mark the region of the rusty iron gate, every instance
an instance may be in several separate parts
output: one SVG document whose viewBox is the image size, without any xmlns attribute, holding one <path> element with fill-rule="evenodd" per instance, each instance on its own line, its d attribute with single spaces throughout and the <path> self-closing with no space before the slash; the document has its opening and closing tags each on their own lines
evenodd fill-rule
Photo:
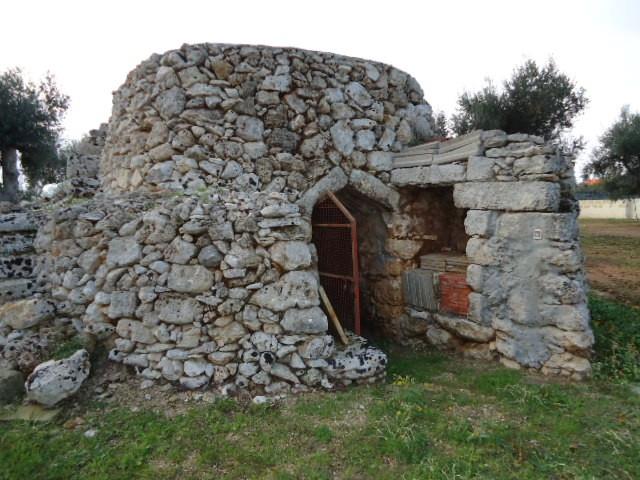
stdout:
<svg viewBox="0 0 640 480">
<path fill-rule="evenodd" d="M 358 250 L 357 228 L 355 219 L 348 210 L 333 193 L 328 193 L 327 197 L 316 205 L 312 214 L 313 240 L 318 253 L 318 267 L 321 284 L 325 290 L 343 326 L 360 335 L 360 284 Z"/>
</svg>

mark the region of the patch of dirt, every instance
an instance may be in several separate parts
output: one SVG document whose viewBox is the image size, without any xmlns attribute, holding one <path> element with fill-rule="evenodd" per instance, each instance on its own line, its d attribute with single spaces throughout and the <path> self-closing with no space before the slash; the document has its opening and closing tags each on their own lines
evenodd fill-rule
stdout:
<svg viewBox="0 0 640 480">
<path fill-rule="evenodd" d="M 504 422 L 507 418 L 504 413 L 491 404 L 486 404 L 482 405 L 453 405 L 449 407 L 449 413 L 455 418 L 465 418 L 469 423 L 475 427 L 479 427 L 488 422 L 495 423 Z"/>
<path fill-rule="evenodd" d="M 77 394 L 63 404 L 64 415 L 68 418 L 80 417 L 90 410 L 94 410 L 98 404 L 102 409 L 121 408 L 127 408 L 133 411 L 148 410 L 164 413 L 168 418 L 172 418 L 186 412 L 195 404 L 205 404 L 213 402 L 221 396 L 212 391 L 200 391 L 180 390 L 176 386 L 166 383 L 157 382 L 143 389 L 144 378 L 138 376 L 126 366 L 105 360 L 100 361 L 93 360 L 92 367 L 92 373 Z"/>
<path fill-rule="evenodd" d="M 601 295 L 618 301 L 636 306 L 640 305 L 640 222 L 619 220 L 584 220 L 580 222 L 582 246 L 586 259 L 586 269 L 589 283 L 593 290 Z"/>
<path fill-rule="evenodd" d="M 631 220 L 618 220 L 596 219 L 586 219 L 580 221 L 580 227 L 582 235 L 597 236 L 604 236 L 623 237 L 640 239 L 640 222 Z"/>
</svg>

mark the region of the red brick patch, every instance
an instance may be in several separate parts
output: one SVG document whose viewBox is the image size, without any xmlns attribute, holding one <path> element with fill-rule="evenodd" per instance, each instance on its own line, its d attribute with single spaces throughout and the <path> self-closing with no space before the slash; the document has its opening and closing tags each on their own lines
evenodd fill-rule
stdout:
<svg viewBox="0 0 640 480">
<path fill-rule="evenodd" d="M 439 278 L 440 302 L 440 311 L 466 316 L 469 309 L 469 301 L 468 296 L 471 291 L 470 287 L 466 284 L 466 275 L 459 273 L 440 273 Z"/>
</svg>

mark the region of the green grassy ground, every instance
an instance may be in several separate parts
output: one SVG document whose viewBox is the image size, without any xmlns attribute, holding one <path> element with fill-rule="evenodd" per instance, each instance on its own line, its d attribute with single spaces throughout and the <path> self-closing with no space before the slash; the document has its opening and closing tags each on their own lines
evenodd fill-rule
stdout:
<svg viewBox="0 0 640 480">
<path fill-rule="evenodd" d="M 597 334 L 609 333 L 609 341 L 600 340 L 597 379 L 581 383 L 562 382 L 506 369 L 491 363 L 473 362 L 438 354 L 392 351 L 388 383 L 335 393 L 305 395 L 274 406 L 242 406 L 230 400 L 187 408 L 184 413 L 170 419 L 161 411 L 127 409 L 97 404 L 85 405 L 85 426 L 77 431 L 64 429 L 64 416 L 50 423 L 11 422 L 0 424 L 0 479 L 234 478 L 307 479 L 459 479 L 476 478 L 499 479 L 633 479 L 640 478 L 640 395 L 633 392 L 634 373 L 619 367 L 630 360 L 620 360 L 619 353 L 639 348 L 640 312 L 597 298 L 592 305 Z M 98 429 L 95 438 L 86 438 L 82 433 L 89 428 Z M 636 326 L 619 331 L 629 320 Z"/>
</svg>

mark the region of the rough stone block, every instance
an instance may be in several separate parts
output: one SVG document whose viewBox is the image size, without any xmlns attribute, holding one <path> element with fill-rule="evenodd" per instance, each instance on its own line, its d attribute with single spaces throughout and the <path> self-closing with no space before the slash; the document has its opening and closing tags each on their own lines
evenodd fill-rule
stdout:
<svg viewBox="0 0 640 480">
<path fill-rule="evenodd" d="M 478 342 L 487 342 L 493 339 L 495 334 L 493 328 L 483 326 L 461 317 L 439 314 L 434 315 L 434 317 L 439 324 L 444 328 L 455 335 L 468 340 Z"/>
<path fill-rule="evenodd" d="M 478 156 L 473 156 L 469 158 L 467 166 L 467 181 L 489 181 L 495 179 L 494 166 L 494 160 L 486 157 Z"/>
<path fill-rule="evenodd" d="M 454 200 L 456 207 L 460 208 L 517 211 L 554 211 L 558 209 L 560 198 L 560 188 L 558 184 L 546 182 L 472 182 L 470 183 L 462 183 L 454 185 Z"/>
<path fill-rule="evenodd" d="M 497 223 L 496 236 L 512 240 L 518 240 L 533 239 L 534 230 L 539 230 L 542 239 L 565 242 L 577 238 L 578 232 L 578 225 L 575 213 L 506 213 L 501 215 Z"/>
<path fill-rule="evenodd" d="M 463 164 L 459 164 L 451 163 L 453 164 L 436 165 L 432 165 L 430 172 L 429 183 L 434 185 L 443 184 L 450 184 L 465 181 L 466 175 L 466 166 Z"/>
<path fill-rule="evenodd" d="M 554 173 L 559 173 L 563 167 L 563 162 L 560 161 L 560 157 L 556 155 L 551 156 L 547 155 L 535 155 L 535 156 L 516 159 L 513 166 L 513 171 L 515 175 L 545 174 Z"/>
<path fill-rule="evenodd" d="M 349 182 L 354 188 L 367 197 L 372 199 L 390 208 L 396 208 L 399 202 L 399 196 L 398 192 L 386 185 L 379 178 L 360 170 L 352 170 L 351 174 L 349 178 Z"/>
<path fill-rule="evenodd" d="M 467 235 L 471 236 L 475 235 L 486 238 L 492 236 L 495 230 L 496 220 L 498 216 L 496 212 L 481 210 L 469 210 L 467 213 L 464 224 Z"/>
<path fill-rule="evenodd" d="M 430 171 L 431 167 L 427 166 L 419 166 L 421 167 L 402 168 L 394 169 L 391 173 L 391 183 L 398 186 L 417 185 L 427 185 L 430 181 Z"/>
</svg>

